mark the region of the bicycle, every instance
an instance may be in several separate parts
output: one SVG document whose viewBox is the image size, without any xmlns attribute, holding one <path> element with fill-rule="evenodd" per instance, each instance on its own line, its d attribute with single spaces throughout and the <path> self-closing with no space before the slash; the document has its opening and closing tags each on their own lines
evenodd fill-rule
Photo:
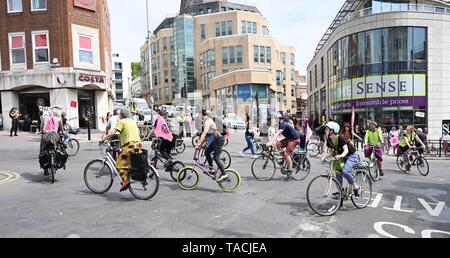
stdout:
<svg viewBox="0 0 450 258">
<path fill-rule="evenodd" d="M 69 130 L 68 133 L 67 138 L 63 141 L 65 145 L 67 154 L 70 156 L 68 157 L 73 157 L 77 155 L 79 151 L 80 147 L 80 144 L 78 140 L 71 137 L 70 134 L 75 135 L 77 135 L 79 131 L 80 130 Z"/>
<path fill-rule="evenodd" d="M 324 148 L 319 145 L 321 144 L 317 143 L 309 143 L 307 148 L 308 152 L 311 157 L 316 157 L 324 153 Z"/>
<path fill-rule="evenodd" d="M 368 173 L 372 181 L 375 182 L 379 181 L 381 176 L 380 170 L 378 165 L 378 161 L 375 156 L 375 149 L 376 147 L 371 146 L 373 145 L 367 145 L 374 149 L 373 150 L 372 153 L 368 161 L 366 162 L 362 162 L 362 163 L 369 172 L 370 173 Z"/>
<path fill-rule="evenodd" d="M 164 167 L 166 172 L 170 173 L 170 175 L 173 181 L 176 183 L 177 179 L 176 175 L 179 170 L 186 166 L 180 161 L 173 161 L 173 157 L 171 155 L 169 160 L 165 159 L 159 150 L 159 146 L 161 142 L 160 139 L 154 139 L 151 147 L 154 152 L 154 155 L 151 160 L 151 164 L 157 169 L 157 164 L 159 160 L 162 163 Z"/>
<path fill-rule="evenodd" d="M 195 134 L 197 135 L 193 136 L 191 141 L 192 145 L 194 148 L 198 146 L 199 144 L 200 139 L 201 135 L 202 134 Z M 229 140 L 228 138 L 230 137 L 226 138 L 225 137 L 225 141 L 224 146 L 227 146 L 229 144 Z M 230 133 L 229 131 L 228 134 Z"/>
<path fill-rule="evenodd" d="M 262 142 L 262 138 L 260 137 L 255 137 L 253 140 L 253 144 L 255 148 L 255 154 L 257 155 L 261 155 L 264 151 L 264 144 Z"/>
<path fill-rule="evenodd" d="M 62 141 L 60 141 L 56 147 L 52 144 L 48 144 L 46 150 L 39 155 L 39 159 L 40 167 L 49 171 L 49 175 L 51 176 L 51 183 L 53 184 L 55 181 L 55 175 L 58 169 L 62 169 L 66 170 L 66 163 L 68 159 L 68 155 Z"/>
<path fill-rule="evenodd" d="M 226 169 L 230 168 L 231 164 L 231 156 L 229 152 L 223 149 L 222 150 L 220 156 L 220 160 L 223 162 L 224 166 L 225 170 Z M 203 146 L 203 147 L 200 153 L 199 160 L 204 164 L 208 163 L 207 162 L 206 155 L 205 156 L 206 146 Z M 214 156 L 214 151 L 212 151 L 210 156 Z"/>
<path fill-rule="evenodd" d="M 138 125 L 139 131 L 139 135 L 142 141 L 150 141 L 151 137 L 150 133 L 152 128 L 153 127 L 145 123 L 142 125 Z"/>
<path fill-rule="evenodd" d="M 121 184 L 125 183 L 124 182 L 112 156 L 112 153 L 120 151 L 120 149 L 111 147 L 111 141 L 105 141 L 100 143 L 101 150 L 103 150 L 104 146 L 107 146 L 103 158 L 96 159 L 88 163 L 84 171 L 84 181 L 88 189 L 94 193 L 99 194 L 106 193 L 112 187 L 115 176 L 119 178 Z M 133 176 L 129 175 L 130 185 L 129 190 L 134 197 L 140 200 L 149 200 L 155 196 L 159 188 L 159 175 L 155 168 L 149 164 L 149 169 L 143 181 L 134 180 Z"/>
<path fill-rule="evenodd" d="M 422 176 L 427 176 L 429 173 L 429 164 L 425 157 L 424 158 L 417 149 L 417 147 L 413 147 L 414 150 L 408 150 L 408 159 L 413 162 L 409 163 L 407 162 L 409 161 L 404 161 L 403 157 L 404 156 L 400 154 L 397 158 L 397 165 L 400 170 L 401 171 L 405 173 L 407 172 L 404 166 L 411 163 L 411 167 L 416 166 L 419 172 Z"/>
<path fill-rule="evenodd" d="M 184 143 L 184 139 L 181 137 L 177 137 L 176 141 L 175 142 L 175 146 L 174 151 L 176 151 L 176 153 L 180 154 L 184 152 L 186 148 L 186 144 Z"/>
<path fill-rule="evenodd" d="M 272 179 L 275 175 L 278 166 L 279 167 L 282 175 L 286 175 L 288 171 L 288 165 L 287 161 L 283 157 L 283 152 L 275 152 L 273 146 L 265 146 L 264 150 L 262 155 L 254 160 L 251 167 L 252 173 L 255 178 L 260 181 L 268 181 Z M 294 172 L 291 178 L 300 181 L 305 179 L 309 175 L 311 166 L 309 161 L 303 153 L 297 153 L 295 154 L 291 154 L 290 156 L 293 163 Z"/>
<path fill-rule="evenodd" d="M 202 173 L 206 175 L 216 182 L 221 190 L 227 193 L 231 193 L 236 191 L 240 188 L 241 180 L 240 174 L 236 170 L 232 169 L 226 169 L 225 171 L 228 176 L 228 178 L 219 182 L 217 178 L 220 172 L 217 168 L 211 167 L 199 161 L 199 157 L 200 151 L 196 149 L 194 153 L 194 167 L 185 167 L 177 173 L 177 182 L 180 187 L 184 190 L 194 190 L 199 186 L 200 182 L 200 175 L 201 175 L 198 171 L 198 169 L 202 171 Z M 213 171 L 213 174 L 209 173 L 209 171 Z"/>
<path fill-rule="evenodd" d="M 342 187 L 335 177 L 338 173 L 342 175 L 342 172 L 335 171 L 332 165 L 335 160 L 334 158 L 322 163 L 327 170 L 326 174 L 318 176 L 311 180 L 307 188 L 307 201 L 309 206 L 313 211 L 315 213 L 321 216 L 333 216 L 343 204 L 344 200 L 348 201 L 350 198 L 355 208 L 362 209 L 367 207 L 372 197 L 372 182 L 366 172 L 365 166 L 356 165 L 352 170 L 352 175 L 355 177 L 356 183 L 361 189 L 361 195 L 357 198 L 353 192 L 353 186 L 348 184 L 346 180 Z"/>
</svg>

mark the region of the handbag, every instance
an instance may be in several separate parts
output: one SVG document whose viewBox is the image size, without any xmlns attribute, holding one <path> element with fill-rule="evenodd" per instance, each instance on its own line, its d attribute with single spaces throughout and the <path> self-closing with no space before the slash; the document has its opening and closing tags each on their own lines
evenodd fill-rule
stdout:
<svg viewBox="0 0 450 258">
<path fill-rule="evenodd" d="M 145 181 L 150 170 L 150 166 L 148 162 L 148 151 L 143 149 L 141 153 L 129 152 L 131 162 L 130 171 L 130 175 L 132 180 L 139 181 Z"/>
<path fill-rule="evenodd" d="M 341 159 L 342 160 L 334 160 L 332 165 L 334 170 L 340 172 L 342 172 L 345 166 L 345 162 Z M 339 135 L 337 135 L 337 143 L 334 147 L 333 155 L 334 157 L 338 155 L 338 146 L 337 148 L 339 141 Z"/>
</svg>

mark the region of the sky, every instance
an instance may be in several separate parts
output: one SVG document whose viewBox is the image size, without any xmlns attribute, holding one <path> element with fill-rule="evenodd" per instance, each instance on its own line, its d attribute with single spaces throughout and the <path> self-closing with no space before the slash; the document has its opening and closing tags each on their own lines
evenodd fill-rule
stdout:
<svg viewBox="0 0 450 258">
<path fill-rule="evenodd" d="M 247 0 L 246 2 L 254 3 L 263 15 L 268 19 L 272 35 L 282 44 L 295 46 L 296 50 L 296 63 L 301 75 L 306 75 L 306 67 L 313 57 L 316 46 L 344 3 L 344 0 Z M 131 61 L 140 61 L 140 48 L 146 40 L 147 27 L 146 16 L 146 0 L 109 0 L 109 4 L 111 19 L 112 48 L 114 53 L 118 53 Z M 180 0 L 149 0 L 149 17 L 150 30 L 152 31 L 168 16 L 176 14 L 179 10 Z"/>
</svg>

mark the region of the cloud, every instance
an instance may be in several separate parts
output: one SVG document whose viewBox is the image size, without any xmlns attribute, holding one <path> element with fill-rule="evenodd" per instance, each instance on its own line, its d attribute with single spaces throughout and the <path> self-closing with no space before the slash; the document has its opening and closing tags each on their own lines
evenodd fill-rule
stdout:
<svg viewBox="0 0 450 258">
<path fill-rule="evenodd" d="M 280 43 L 288 45 L 292 45 L 296 47 L 296 59 L 297 68 L 301 74 L 306 74 L 306 67 L 313 57 L 317 44 L 343 4 L 344 0 L 267 0 L 253 0 L 260 11 L 269 21 L 272 35 L 275 36 Z M 146 39 L 146 14 L 145 10 L 146 6 L 145 0 L 134 0 L 128 1 L 114 0 L 110 0 L 109 4 L 111 16 L 111 27 L 113 52 L 117 52 L 131 60 L 135 61 L 139 61 L 139 49 Z M 178 12 L 180 0 L 149 0 L 150 22 L 150 30 L 153 31 L 168 15 L 172 15 Z"/>
</svg>

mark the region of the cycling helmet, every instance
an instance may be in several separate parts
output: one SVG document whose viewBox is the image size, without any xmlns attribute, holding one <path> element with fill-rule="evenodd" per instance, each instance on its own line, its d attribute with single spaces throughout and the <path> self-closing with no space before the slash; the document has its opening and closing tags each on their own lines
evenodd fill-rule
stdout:
<svg viewBox="0 0 450 258">
<path fill-rule="evenodd" d="M 331 130 L 333 130 L 337 135 L 340 131 L 340 125 L 335 122 L 329 122 L 326 124 L 326 128 L 327 127 Z"/>
</svg>

